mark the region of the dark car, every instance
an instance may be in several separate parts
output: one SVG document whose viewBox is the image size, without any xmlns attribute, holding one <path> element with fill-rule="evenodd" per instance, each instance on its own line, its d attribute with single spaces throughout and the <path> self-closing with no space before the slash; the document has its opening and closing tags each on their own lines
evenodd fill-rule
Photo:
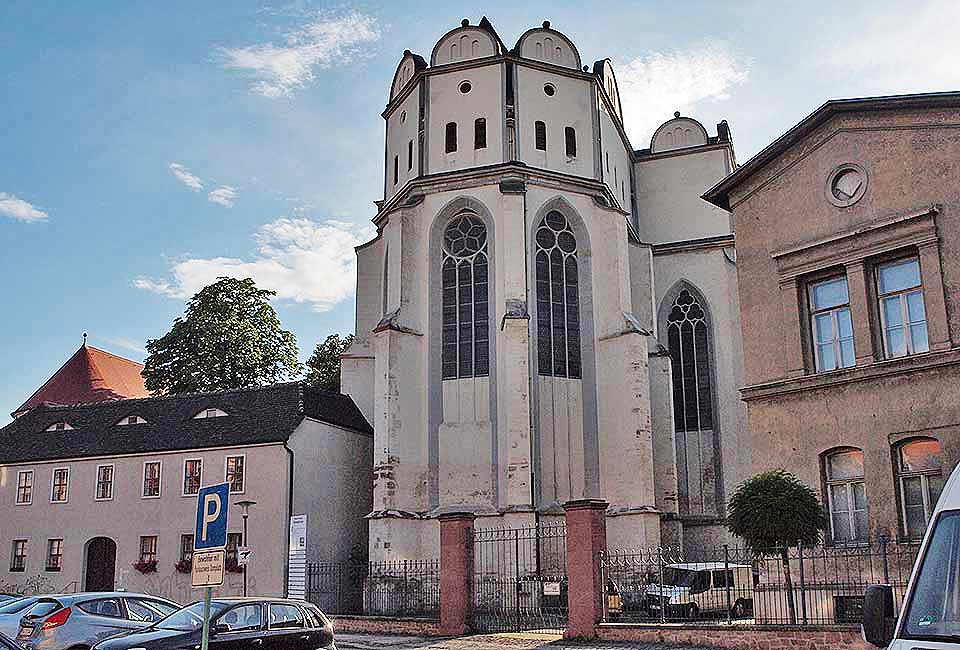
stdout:
<svg viewBox="0 0 960 650">
<path fill-rule="evenodd" d="M 274 599 L 212 599 L 209 642 L 211 650 L 318 650 L 322 649 L 335 650 L 332 626 L 322 612 L 314 605 L 294 600 Z M 94 646 L 94 650 L 169 650 L 199 647 L 201 643 L 204 603 L 196 602 L 176 612 L 167 618 L 147 628 L 104 641 Z"/>
</svg>

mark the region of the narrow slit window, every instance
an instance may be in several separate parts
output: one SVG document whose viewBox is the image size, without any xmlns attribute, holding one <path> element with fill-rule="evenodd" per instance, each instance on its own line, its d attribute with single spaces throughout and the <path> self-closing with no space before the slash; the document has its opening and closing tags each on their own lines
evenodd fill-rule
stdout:
<svg viewBox="0 0 960 650">
<path fill-rule="evenodd" d="M 474 139 L 475 149 L 483 149 L 487 147 L 486 126 L 486 122 L 485 118 L 479 118 L 475 120 Z"/>
<path fill-rule="evenodd" d="M 408 164 L 407 169 L 412 171 L 413 161 L 413 140 L 411 139 L 408 143 Z"/>
<path fill-rule="evenodd" d="M 446 124 L 445 135 L 445 153 L 452 153 L 457 151 L 457 125 L 454 121 Z"/>
<path fill-rule="evenodd" d="M 577 154 L 576 130 L 572 127 L 565 127 L 565 144 L 567 157 L 575 158 Z"/>
<path fill-rule="evenodd" d="M 398 157 L 399 156 L 395 155 L 393 163 L 393 181 L 395 185 L 398 183 L 399 173 L 399 164 Z"/>
<path fill-rule="evenodd" d="M 537 150 L 547 151 L 547 140 L 546 127 L 544 121 L 535 121 L 535 146 Z"/>
</svg>

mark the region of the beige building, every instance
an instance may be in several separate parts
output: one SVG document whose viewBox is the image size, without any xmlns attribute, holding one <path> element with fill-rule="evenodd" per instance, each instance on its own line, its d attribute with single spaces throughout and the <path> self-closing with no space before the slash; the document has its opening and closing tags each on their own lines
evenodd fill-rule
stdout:
<svg viewBox="0 0 960 650">
<path fill-rule="evenodd" d="M 476 26 L 466 21 L 440 38 L 428 60 L 407 50 L 399 62 L 383 115 L 386 121 L 384 197 L 374 218 L 377 237 L 358 248 L 357 337 L 343 359 L 343 391 L 353 398 L 374 428 L 374 506 L 369 518 L 372 559 L 432 557 L 437 553 L 436 515 L 453 510 L 470 510 L 481 517 L 480 526 L 527 525 L 562 514 L 561 503 L 594 496 L 609 501 L 608 532 L 612 546 L 709 543 L 721 537 L 724 497 L 750 464 L 743 410 L 737 394 L 741 372 L 735 259 L 730 214 L 703 201 L 699 195 L 735 168 L 733 148 L 726 122 L 712 135 L 695 120 L 677 114 L 657 131 L 647 149 L 635 150 L 625 133 L 616 78 L 609 59 L 586 67 L 574 43 L 547 23 L 524 32 L 511 50 L 485 18 Z"/>
<path fill-rule="evenodd" d="M 719 207 L 732 210 L 735 219 L 744 348 L 744 387 L 755 472 L 784 466 L 821 491 L 830 518 L 829 540 L 859 543 L 880 535 L 913 540 L 922 534 L 944 480 L 960 459 L 960 150 L 960 92 L 829 101 L 704 195 Z"/>
<path fill-rule="evenodd" d="M 27 410 L 0 431 L 0 546 L 10 552 L 0 565 L 0 586 L 51 591 L 137 589 L 186 603 L 197 598 L 189 573 L 199 487 L 227 481 L 230 485 L 226 581 L 217 594 L 242 594 L 243 573 L 236 565 L 236 548 L 243 543 L 240 501 L 255 501 L 249 512 L 249 546 L 253 552 L 247 581 L 250 594 L 283 595 L 287 586 L 288 530 L 291 515 L 307 514 L 308 557 L 333 561 L 362 557 L 366 549 L 366 523 L 362 518 L 371 508 L 370 472 L 372 431 L 349 397 L 317 390 L 298 382 L 261 388 L 181 396 L 112 400 L 72 406 L 54 406 L 42 403 Z"/>
</svg>

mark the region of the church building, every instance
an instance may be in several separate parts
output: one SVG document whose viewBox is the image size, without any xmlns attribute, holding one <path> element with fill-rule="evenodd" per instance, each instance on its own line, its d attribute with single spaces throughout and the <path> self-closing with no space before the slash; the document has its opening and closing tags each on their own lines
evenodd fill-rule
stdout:
<svg viewBox="0 0 960 650">
<path fill-rule="evenodd" d="M 374 219 L 377 237 L 358 247 L 356 339 L 343 357 L 342 385 L 374 428 L 373 511 L 368 515 L 370 560 L 434 557 L 438 554 L 437 516 L 447 512 L 475 512 L 478 528 L 529 526 L 562 518 L 565 501 L 593 498 L 608 501 L 607 531 L 609 547 L 702 546 L 722 543 L 725 498 L 750 470 L 750 451 L 738 389 L 742 375 L 736 257 L 730 213 L 699 197 L 736 168 L 730 128 L 722 121 L 712 133 L 695 119 L 674 113 L 639 150 L 627 138 L 616 76 L 608 58 L 586 66 L 573 42 L 546 22 L 523 33 L 509 48 L 485 17 L 476 26 L 466 21 L 440 38 L 428 59 L 406 50 L 396 69 L 385 110 L 384 195 Z"/>
</svg>

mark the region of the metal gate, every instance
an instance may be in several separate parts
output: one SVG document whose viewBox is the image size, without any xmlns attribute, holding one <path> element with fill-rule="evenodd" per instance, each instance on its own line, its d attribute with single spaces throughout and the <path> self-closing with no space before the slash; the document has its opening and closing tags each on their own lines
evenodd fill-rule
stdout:
<svg viewBox="0 0 960 650">
<path fill-rule="evenodd" d="M 527 528 L 476 530 L 473 535 L 473 543 L 475 570 L 474 581 L 474 604 L 471 620 L 472 630 L 479 632 L 497 632 L 531 630 L 539 630 L 563 633 L 567 620 L 566 530 L 563 524 L 543 524 Z"/>
</svg>

